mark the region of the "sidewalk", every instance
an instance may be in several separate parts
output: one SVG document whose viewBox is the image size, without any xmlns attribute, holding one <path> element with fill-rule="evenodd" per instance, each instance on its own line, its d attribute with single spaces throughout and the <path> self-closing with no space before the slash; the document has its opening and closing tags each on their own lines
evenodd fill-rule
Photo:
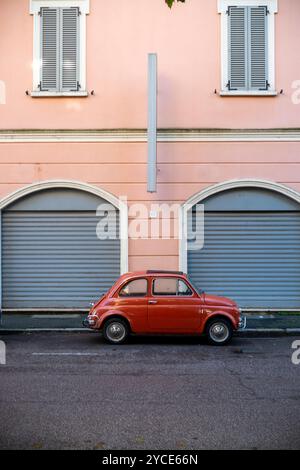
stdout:
<svg viewBox="0 0 300 470">
<path fill-rule="evenodd" d="M 3 314 L 0 329 L 0 333 L 9 332 L 38 331 L 91 331 L 82 327 L 82 321 L 86 316 L 86 314 L 78 314 L 73 314 Z M 261 316 L 255 315 L 251 315 L 247 316 L 247 328 L 239 333 L 243 335 L 248 334 L 300 334 L 300 314 L 298 315 L 265 315 Z"/>
<path fill-rule="evenodd" d="M 40 330 L 69 330 L 74 331 L 79 330 L 89 331 L 85 328 L 83 328 L 82 323 L 83 319 L 88 315 L 76 313 L 72 314 L 40 314 L 36 314 L 3 314 L 0 326 L 0 332 L 5 331 L 17 331 Z"/>
</svg>

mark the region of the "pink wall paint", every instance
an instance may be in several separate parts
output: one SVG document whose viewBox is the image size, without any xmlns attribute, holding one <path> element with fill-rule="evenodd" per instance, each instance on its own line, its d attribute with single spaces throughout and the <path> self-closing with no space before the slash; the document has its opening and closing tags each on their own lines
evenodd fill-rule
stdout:
<svg viewBox="0 0 300 470">
<path fill-rule="evenodd" d="M 34 99 L 25 95 L 25 90 L 32 88 L 32 54 L 33 20 L 29 13 L 29 0 L 1 0 L 0 28 L 0 80 L 5 81 L 7 90 L 7 104 L 0 107 L 0 129 L 84 129 L 145 128 L 147 120 L 147 52 L 157 52 L 159 59 L 159 128 L 261 128 L 300 127 L 300 105 L 292 104 L 292 82 L 300 79 L 300 54 L 297 54 L 295 45 L 300 43 L 300 0 L 279 0 L 279 12 L 276 18 L 276 60 L 277 90 L 284 89 L 284 94 L 274 98 L 221 98 L 212 92 L 220 87 L 220 18 L 217 12 L 217 0 L 188 0 L 185 5 L 178 4 L 170 11 L 161 0 L 91 0 L 91 10 L 87 24 L 87 74 L 88 90 L 95 89 L 96 95 L 85 98 L 52 98 Z M 95 185 L 117 196 L 127 195 L 129 203 L 144 202 L 149 207 L 152 201 L 181 202 L 210 185 L 231 179 L 244 178 L 260 178 L 278 182 L 300 191 L 300 142 L 265 143 L 254 142 L 202 143 L 179 143 L 158 144 L 158 193 L 149 195 L 146 190 L 147 145 L 142 143 L 0 143 L 0 198 L 33 182 L 51 179 L 73 179 Z M 134 270 L 150 268 L 178 269 L 178 248 L 177 240 L 129 240 L 129 269 Z"/>
<path fill-rule="evenodd" d="M 192 128 L 251 128 L 298 127 L 300 122 L 300 105 L 294 105 L 291 100 L 293 80 L 300 80 L 300 55 L 296 50 L 296 45 L 300 43 L 300 0 L 279 0 L 279 12 L 276 16 L 276 85 L 278 90 L 284 89 L 284 94 L 274 98 L 222 98 L 214 94 L 214 89 L 220 89 L 220 17 L 217 11 L 217 0 L 190 0 L 185 4 L 179 4 L 170 11 L 162 0 L 91 0 L 91 12 L 87 19 L 87 75 L 88 91 L 95 90 L 96 95 L 85 98 L 34 99 L 25 95 L 25 90 L 32 90 L 32 57 L 33 19 L 29 12 L 29 0 L 1 0 L 0 31 L 0 80 L 5 81 L 7 88 L 7 104 L 0 107 L 0 129 L 40 128 L 145 128 L 147 115 L 147 52 L 157 52 L 159 60 L 159 127 Z"/>
<path fill-rule="evenodd" d="M 280 182 L 300 192 L 300 143 L 280 143 L 190 143 L 158 144 L 158 192 L 154 195 L 146 192 L 146 145 L 142 143 L 138 144 L 66 143 L 16 143 L 0 144 L 0 199 L 17 189 L 34 182 L 50 179 L 74 179 L 98 186 L 116 196 L 128 196 L 129 205 L 138 202 L 143 202 L 149 207 L 152 202 L 175 202 L 182 203 L 194 194 L 213 184 L 236 178 L 257 178 Z M 133 270 L 157 267 L 163 269 L 178 269 L 178 255 L 179 249 L 177 240 L 129 240 L 129 269 Z"/>
</svg>

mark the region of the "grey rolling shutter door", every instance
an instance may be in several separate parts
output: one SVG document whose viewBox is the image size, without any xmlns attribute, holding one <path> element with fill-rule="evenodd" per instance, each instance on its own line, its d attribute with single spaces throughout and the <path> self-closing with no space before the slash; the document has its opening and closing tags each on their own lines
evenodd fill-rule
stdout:
<svg viewBox="0 0 300 470">
<path fill-rule="evenodd" d="M 41 57 L 42 61 L 41 68 L 41 91 L 58 91 L 59 83 L 58 45 L 59 40 L 58 35 L 59 35 L 58 20 L 58 9 L 52 8 L 41 8 Z"/>
<path fill-rule="evenodd" d="M 89 307 L 89 302 L 98 298 L 101 293 L 106 291 L 120 275 L 120 239 L 99 240 L 96 236 L 96 227 L 99 220 L 94 211 L 75 212 L 23 211 L 3 212 L 2 240 L 3 280 L 3 309 L 24 309 L 41 308 L 46 309 L 59 308 L 64 309 L 81 308 L 85 309 Z"/>
<path fill-rule="evenodd" d="M 231 89 L 242 90 L 247 88 L 247 75 L 248 71 L 247 66 L 247 36 L 246 34 L 247 30 L 246 26 L 247 14 L 247 7 L 230 7 L 228 12 L 229 16 L 229 81 L 228 88 Z"/>
<path fill-rule="evenodd" d="M 77 91 L 78 88 L 79 76 L 79 8 L 65 8 L 61 10 L 61 85 L 62 91 Z"/>
<path fill-rule="evenodd" d="M 228 296 L 236 300 L 242 308 L 291 308 L 300 309 L 300 212 L 241 213 L 235 212 L 212 213 L 205 214 L 205 241 L 203 250 L 188 252 L 188 270 L 192 281 L 200 288 L 209 293 Z M 189 221 L 189 231 L 191 228 L 191 215 Z"/>
<path fill-rule="evenodd" d="M 267 8 L 263 6 L 260 7 L 249 7 L 250 18 L 249 21 L 250 25 L 249 29 L 250 41 L 249 39 L 250 55 L 250 89 L 268 89 L 267 68 Z"/>
</svg>

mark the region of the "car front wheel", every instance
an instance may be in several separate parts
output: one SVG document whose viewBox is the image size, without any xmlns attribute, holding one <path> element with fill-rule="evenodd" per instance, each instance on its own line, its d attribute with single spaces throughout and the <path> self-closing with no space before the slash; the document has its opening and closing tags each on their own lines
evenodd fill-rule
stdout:
<svg viewBox="0 0 300 470">
<path fill-rule="evenodd" d="M 124 343 L 127 339 L 130 333 L 129 328 L 126 322 L 121 319 L 117 318 L 112 318 L 105 322 L 103 330 L 103 335 L 106 341 L 112 344 L 120 344 Z"/>
<path fill-rule="evenodd" d="M 218 318 L 209 322 L 206 328 L 206 334 L 208 341 L 210 344 L 219 346 L 223 345 L 228 344 L 232 337 L 233 333 L 233 329 L 231 324 L 227 319 Z"/>
</svg>

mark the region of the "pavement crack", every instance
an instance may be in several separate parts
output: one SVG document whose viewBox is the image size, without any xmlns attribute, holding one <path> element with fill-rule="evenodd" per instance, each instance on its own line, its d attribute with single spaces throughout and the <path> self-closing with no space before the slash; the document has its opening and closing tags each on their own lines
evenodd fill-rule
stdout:
<svg viewBox="0 0 300 470">
<path fill-rule="evenodd" d="M 226 366 L 226 370 L 228 370 L 231 375 L 236 379 L 237 379 L 239 386 L 243 388 L 245 390 L 254 398 L 259 400 L 260 399 L 264 399 L 264 397 L 260 397 L 254 388 L 250 386 L 245 384 L 243 379 L 240 373 L 234 370 L 227 367 Z"/>
</svg>

